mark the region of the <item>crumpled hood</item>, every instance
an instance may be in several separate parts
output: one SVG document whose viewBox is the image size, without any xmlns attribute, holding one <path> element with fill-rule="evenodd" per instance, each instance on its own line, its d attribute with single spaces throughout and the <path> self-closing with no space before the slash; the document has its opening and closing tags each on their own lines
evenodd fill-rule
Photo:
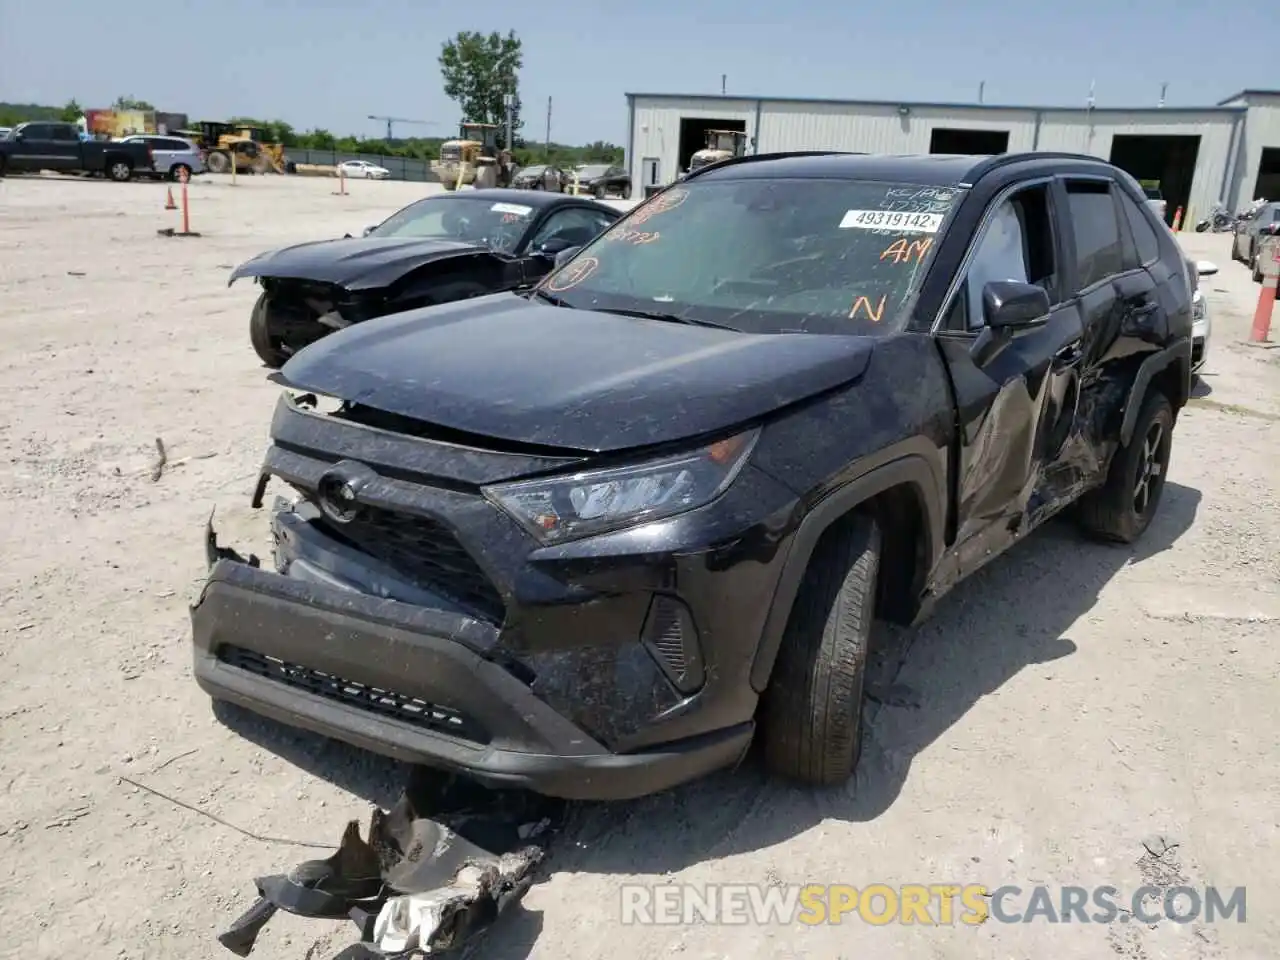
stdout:
<svg viewBox="0 0 1280 960">
<path fill-rule="evenodd" d="M 437 260 L 484 251 L 486 247 L 464 242 L 435 239 L 363 237 L 309 242 L 263 253 L 236 268 L 230 276 L 229 285 L 242 277 L 280 277 L 334 283 L 349 289 L 357 289 L 383 286 L 393 281 L 409 269 Z"/>
<path fill-rule="evenodd" d="M 724 330 L 552 306 L 505 293 L 390 315 L 372 323 L 355 325 L 312 344 L 290 359 L 281 374 L 293 386 L 461 431 L 502 440 L 599 452 L 619 450 L 689 438 L 749 421 L 857 378 L 866 369 L 875 341 L 869 338 L 808 334 L 749 335 Z"/>
</svg>

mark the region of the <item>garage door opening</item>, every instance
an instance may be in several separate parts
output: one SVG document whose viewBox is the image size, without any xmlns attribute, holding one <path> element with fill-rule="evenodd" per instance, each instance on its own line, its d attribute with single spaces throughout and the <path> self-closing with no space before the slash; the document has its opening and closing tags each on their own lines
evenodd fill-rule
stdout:
<svg viewBox="0 0 1280 960">
<path fill-rule="evenodd" d="M 1147 187 L 1157 187 L 1165 202 L 1165 220 L 1171 224 L 1178 208 L 1182 207 L 1184 212 L 1183 223 L 1192 219 L 1188 206 L 1200 142 L 1199 135 L 1115 135 L 1113 139 L 1110 162 L 1129 173 Z M 1211 211 L 1196 211 L 1197 216 L 1207 216 Z"/>
<path fill-rule="evenodd" d="M 681 117 L 680 124 L 677 170 L 682 173 L 688 169 L 692 155 L 706 146 L 706 130 L 723 130 L 746 133 L 746 123 L 742 120 L 696 118 Z"/>
<path fill-rule="evenodd" d="M 935 128 L 931 131 L 929 153 L 934 154 L 973 155 L 994 155 L 1008 152 L 1009 131 L 1002 131 Z"/>
<path fill-rule="evenodd" d="M 1268 201 L 1280 200 L 1280 148 L 1262 148 L 1258 175 L 1255 184 L 1250 200 L 1261 197 Z"/>
</svg>

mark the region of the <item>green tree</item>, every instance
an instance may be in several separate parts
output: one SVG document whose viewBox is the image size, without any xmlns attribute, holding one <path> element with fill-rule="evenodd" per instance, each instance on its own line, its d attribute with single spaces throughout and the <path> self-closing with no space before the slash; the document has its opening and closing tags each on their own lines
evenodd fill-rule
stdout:
<svg viewBox="0 0 1280 960">
<path fill-rule="evenodd" d="M 135 99 L 131 96 L 118 96 L 113 104 L 113 109 L 119 111 L 154 111 L 155 107 L 147 101 Z"/>
<path fill-rule="evenodd" d="M 71 99 L 62 107 L 59 115 L 59 119 L 65 122 L 74 123 L 79 121 L 83 115 L 83 110 L 75 99 Z"/>
<path fill-rule="evenodd" d="M 476 31 L 462 31 L 444 44 L 439 60 L 444 82 L 444 93 L 459 104 L 466 122 L 501 124 L 503 129 L 500 139 L 505 139 L 505 112 L 504 97 L 509 94 L 514 98 L 512 131 L 518 133 L 522 124 L 519 113 L 518 73 L 522 66 L 522 43 L 512 30 L 504 36 L 495 31 L 486 35 Z"/>
</svg>

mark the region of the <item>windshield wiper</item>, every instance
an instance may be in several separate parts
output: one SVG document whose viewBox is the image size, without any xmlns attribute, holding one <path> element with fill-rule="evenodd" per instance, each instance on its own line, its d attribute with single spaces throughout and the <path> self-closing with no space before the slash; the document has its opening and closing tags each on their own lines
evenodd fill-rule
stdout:
<svg viewBox="0 0 1280 960">
<path fill-rule="evenodd" d="M 599 312 L 609 313 L 624 316 L 667 322 L 672 322 L 738 332 L 743 332 L 729 325 L 703 319 L 663 312 L 616 308 L 594 308 Z"/>
<path fill-rule="evenodd" d="M 555 306 L 569 308 L 574 308 L 564 300 L 549 293 L 539 288 L 534 288 L 528 295 L 529 298 L 536 297 Z"/>
</svg>

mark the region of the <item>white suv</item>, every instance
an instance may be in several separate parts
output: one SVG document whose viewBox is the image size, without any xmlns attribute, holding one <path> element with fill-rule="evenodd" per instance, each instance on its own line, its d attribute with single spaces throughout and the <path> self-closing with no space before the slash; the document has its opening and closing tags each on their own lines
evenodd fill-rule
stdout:
<svg viewBox="0 0 1280 960">
<path fill-rule="evenodd" d="M 184 167 L 188 176 L 206 172 L 203 155 L 198 146 L 190 141 L 179 137 L 163 135 L 137 134 L 119 138 L 120 142 L 135 142 L 147 144 L 151 149 L 154 159 L 154 176 L 178 180 Z"/>
</svg>

